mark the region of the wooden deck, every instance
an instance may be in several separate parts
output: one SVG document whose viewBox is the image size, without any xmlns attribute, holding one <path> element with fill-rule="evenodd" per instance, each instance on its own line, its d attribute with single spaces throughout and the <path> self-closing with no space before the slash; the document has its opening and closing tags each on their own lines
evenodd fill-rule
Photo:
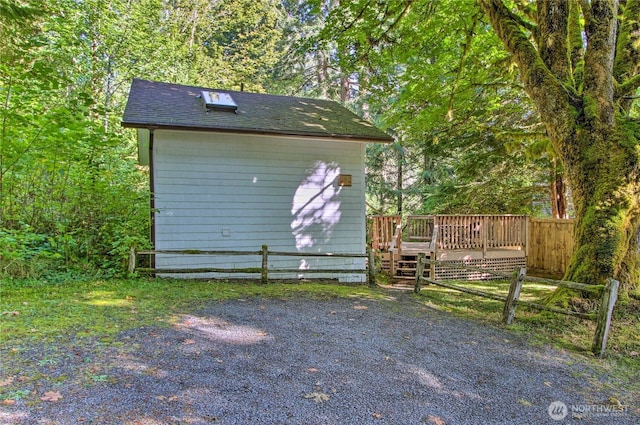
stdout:
<svg viewBox="0 0 640 425">
<path fill-rule="evenodd" d="M 395 278 L 403 279 L 415 277 L 415 270 L 418 253 L 425 253 L 427 259 L 436 260 L 446 264 L 433 264 L 425 272 L 429 277 L 437 279 L 486 279 L 491 277 L 490 273 L 471 272 L 451 266 L 458 264 L 470 265 L 503 273 L 510 273 L 515 269 L 526 265 L 527 249 L 527 232 L 528 218 L 524 216 L 502 215 L 437 215 L 433 216 L 408 216 L 405 226 L 397 225 L 396 232 L 386 240 L 381 240 L 379 236 L 372 247 L 382 261 L 383 267 Z M 384 226 L 388 229 L 390 220 L 384 218 L 384 224 L 378 224 L 377 228 Z M 397 222 L 397 216 L 394 216 L 393 222 Z M 372 217 L 374 224 L 377 218 Z"/>
</svg>

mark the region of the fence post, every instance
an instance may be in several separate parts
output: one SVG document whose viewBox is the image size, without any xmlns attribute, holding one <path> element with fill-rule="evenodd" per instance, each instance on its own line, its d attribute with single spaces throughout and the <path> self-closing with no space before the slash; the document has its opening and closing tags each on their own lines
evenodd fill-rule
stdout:
<svg viewBox="0 0 640 425">
<path fill-rule="evenodd" d="M 426 256 L 424 252 L 420 252 L 418 255 L 418 258 L 416 266 L 416 275 L 415 280 L 414 293 L 420 293 L 421 285 L 421 280 L 423 276 L 424 272 L 425 264 L 426 263 L 425 258 Z"/>
<path fill-rule="evenodd" d="M 613 309 L 617 299 L 619 284 L 619 282 L 613 279 L 609 279 L 606 284 L 602 295 L 601 304 L 598 313 L 596 329 L 592 350 L 594 354 L 600 357 L 604 356 L 610 327 L 612 318 Z"/>
<path fill-rule="evenodd" d="M 130 249 L 130 254 L 129 259 L 128 270 L 131 275 L 135 272 L 136 264 L 136 256 L 135 247 L 132 246 Z"/>
<path fill-rule="evenodd" d="M 522 284 L 526 274 L 526 267 L 521 267 L 511 283 L 503 311 L 503 322 L 506 324 L 511 324 L 515 316 L 516 305 L 521 291 Z"/>
<path fill-rule="evenodd" d="M 264 285 L 268 283 L 268 246 L 266 245 L 262 245 L 262 260 L 261 277 L 261 281 Z"/>
<path fill-rule="evenodd" d="M 374 253 L 374 249 L 370 248 L 368 248 L 368 282 L 369 286 L 375 286 L 376 284 L 375 258 Z"/>
</svg>

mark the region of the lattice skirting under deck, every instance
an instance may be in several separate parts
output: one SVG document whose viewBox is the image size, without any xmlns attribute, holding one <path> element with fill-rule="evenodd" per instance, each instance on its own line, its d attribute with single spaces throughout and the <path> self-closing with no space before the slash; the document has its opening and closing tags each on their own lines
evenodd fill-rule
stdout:
<svg viewBox="0 0 640 425">
<path fill-rule="evenodd" d="M 517 258 L 491 258 L 451 261 L 446 263 L 455 264 L 461 264 L 490 270 L 508 274 L 521 267 L 526 267 L 526 257 L 519 257 Z M 460 268 L 456 268 L 438 264 L 435 267 L 435 280 L 481 280 L 500 279 L 501 277 L 492 274 L 474 270 L 468 270 Z"/>
</svg>

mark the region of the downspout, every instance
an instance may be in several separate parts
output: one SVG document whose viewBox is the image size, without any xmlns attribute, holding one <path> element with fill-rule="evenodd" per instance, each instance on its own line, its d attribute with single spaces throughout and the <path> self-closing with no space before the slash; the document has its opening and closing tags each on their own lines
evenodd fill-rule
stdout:
<svg viewBox="0 0 640 425">
<path fill-rule="evenodd" d="M 155 193 L 154 170 L 154 129 L 149 127 L 149 164 L 150 186 L 150 196 L 149 200 L 150 206 L 150 234 L 152 249 L 156 250 L 156 237 L 155 214 Z M 150 268 L 155 269 L 156 261 L 155 254 L 150 255 Z"/>
</svg>

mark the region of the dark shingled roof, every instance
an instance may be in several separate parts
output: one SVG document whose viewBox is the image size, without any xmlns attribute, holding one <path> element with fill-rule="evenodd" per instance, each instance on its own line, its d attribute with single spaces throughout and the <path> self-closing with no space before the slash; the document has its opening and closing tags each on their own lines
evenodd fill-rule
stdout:
<svg viewBox="0 0 640 425">
<path fill-rule="evenodd" d="M 389 136 L 336 102 L 325 100 L 301 98 L 213 89 L 134 79 L 132 83 L 122 123 L 124 127 L 139 128 L 174 129 L 205 131 L 221 131 L 266 134 L 341 138 L 375 142 L 388 142 L 392 140 Z M 237 111 L 207 110 L 200 96 L 202 90 L 230 93 L 238 107 Z"/>
</svg>

